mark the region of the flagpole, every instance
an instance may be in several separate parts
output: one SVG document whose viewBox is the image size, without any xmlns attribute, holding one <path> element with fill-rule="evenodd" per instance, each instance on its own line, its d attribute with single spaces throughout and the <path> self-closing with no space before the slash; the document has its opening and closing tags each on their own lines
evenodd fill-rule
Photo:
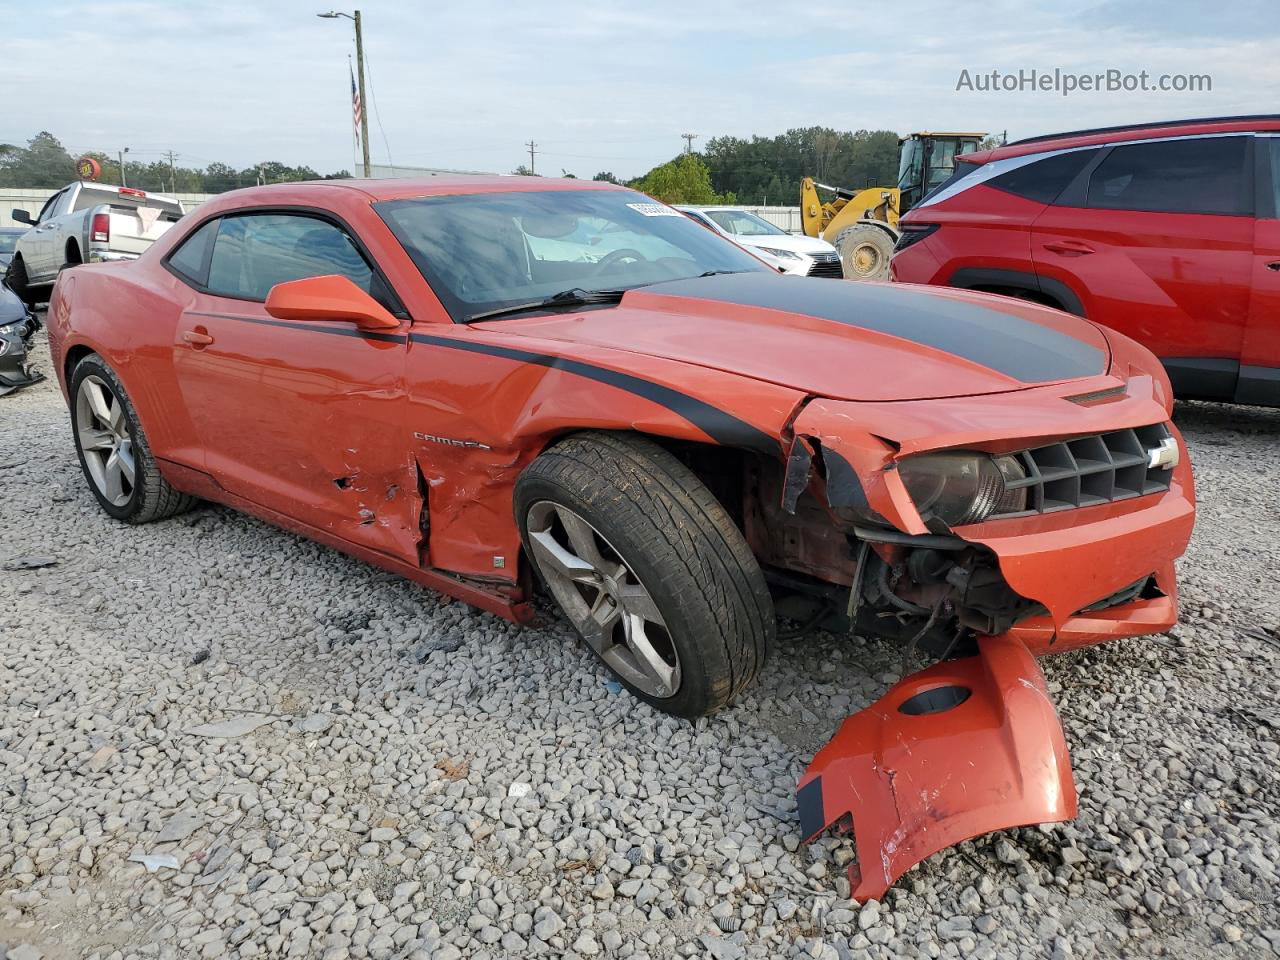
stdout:
<svg viewBox="0 0 1280 960">
<path fill-rule="evenodd" d="M 352 169 L 356 170 L 359 162 L 358 152 L 359 148 L 359 134 L 357 128 L 353 122 L 351 129 L 352 133 Z M 349 67 L 349 79 L 354 73 L 351 54 L 348 55 Z"/>
</svg>

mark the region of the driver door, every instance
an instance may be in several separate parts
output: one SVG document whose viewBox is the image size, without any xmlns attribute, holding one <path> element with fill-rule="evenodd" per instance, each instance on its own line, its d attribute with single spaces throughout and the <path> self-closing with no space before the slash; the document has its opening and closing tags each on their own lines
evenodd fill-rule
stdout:
<svg viewBox="0 0 1280 960">
<path fill-rule="evenodd" d="M 63 212 L 64 201 L 68 196 L 70 188 L 64 188 L 46 201 L 39 214 L 36 225 L 30 230 L 23 246 L 23 259 L 29 283 L 43 283 L 54 277 L 63 260 L 58 256 L 56 230 L 52 220 Z"/>
<path fill-rule="evenodd" d="M 420 538 L 418 485 L 409 432 L 403 427 L 407 330 L 367 331 L 340 321 L 282 321 L 268 315 L 263 301 L 276 283 L 322 275 L 343 275 L 400 315 L 404 311 L 345 227 L 318 214 L 275 211 L 232 213 L 196 231 L 168 258 L 169 269 L 185 276 L 192 289 L 179 322 L 173 348 L 178 382 L 208 472 L 227 491 L 288 518 L 416 565 Z"/>
</svg>

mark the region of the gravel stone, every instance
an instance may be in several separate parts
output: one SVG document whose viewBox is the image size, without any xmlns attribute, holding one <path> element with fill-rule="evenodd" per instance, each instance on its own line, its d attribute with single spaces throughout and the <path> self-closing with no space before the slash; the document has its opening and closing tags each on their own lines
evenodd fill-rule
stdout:
<svg viewBox="0 0 1280 960">
<path fill-rule="evenodd" d="M 847 715 L 869 704 L 900 676 L 902 650 L 878 639 L 821 634 L 778 642 L 759 684 L 726 712 L 693 724 L 666 717 L 621 692 L 551 609 L 532 627 L 518 628 L 243 515 L 207 504 L 171 521 L 132 528 L 103 516 L 80 477 L 54 380 L 0 399 L 0 513 L 8 558 L 50 557 L 57 565 L 0 573 L 0 907 L 8 960 L 63 956 L 94 960 L 350 958 L 671 957 L 1001 959 L 1026 956 L 1280 956 L 1277 704 L 1280 694 L 1280 484 L 1271 463 L 1280 444 L 1280 411 L 1180 403 L 1176 418 L 1190 445 L 1201 507 L 1195 537 L 1180 570 L 1183 619 L 1172 632 L 1056 656 L 1041 662 L 1071 750 L 1081 809 L 1075 822 L 976 838 L 930 858 L 903 877 L 881 903 L 850 904 L 846 871 L 857 849 L 847 835 L 800 845 L 793 793 L 797 775 Z M 154 874 L 130 857 L 166 857 Z"/>
</svg>

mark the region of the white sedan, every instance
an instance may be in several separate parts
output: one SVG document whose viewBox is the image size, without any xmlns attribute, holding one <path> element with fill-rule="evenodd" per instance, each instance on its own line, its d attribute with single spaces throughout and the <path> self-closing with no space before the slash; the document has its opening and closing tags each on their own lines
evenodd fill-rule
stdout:
<svg viewBox="0 0 1280 960">
<path fill-rule="evenodd" d="M 786 274 L 822 277 L 843 278 L 843 271 L 840 257 L 835 247 L 821 239 L 792 235 L 759 216 L 741 208 L 714 206 L 705 207 L 680 205 L 678 209 L 697 222 L 734 241 Z"/>
</svg>

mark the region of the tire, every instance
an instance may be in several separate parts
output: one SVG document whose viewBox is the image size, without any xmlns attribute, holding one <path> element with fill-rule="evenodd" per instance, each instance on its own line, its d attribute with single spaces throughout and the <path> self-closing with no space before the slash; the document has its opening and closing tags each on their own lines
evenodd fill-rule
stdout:
<svg viewBox="0 0 1280 960">
<path fill-rule="evenodd" d="M 727 705 L 754 681 L 764 664 L 775 633 L 775 615 L 761 569 L 727 512 L 692 471 L 659 445 L 640 436 L 592 432 L 574 435 L 551 447 L 526 468 L 515 486 L 515 511 L 526 554 L 563 611 L 598 656 L 632 694 L 666 713 L 688 718 L 706 715 Z M 594 543 L 602 569 L 570 583 L 556 563 L 582 571 L 583 553 L 570 538 L 571 526 Z M 645 648 L 660 655 L 671 677 L 658 668 L 642 678 L 627 663 L 650 664 L 638 651 Z M 547 537 L 566 544 L 578 566 L 558 561 L 549 552 Z M 611 611 L 619 617 L 614 625 L 596 630 Z"/>
<path fill-rule="evenodd" d="M 161 475 L 135 410 L 119 378 L 100 356 L 91 353 L 79 361 L 72 371 L 69 384 L 72 431 L 77 455 L 88 485 L 105 512 L 117 520 L 133 524 L 140 524 L 170 517 L 188 510 L 197 500 L 172 488 Z M 110 415 L 105 418 L 95 411 L 90 395 L 98 391 L 104 407 Z M 129 479 L 127 469 L 120 465 L 132 459 L 133 477 Z M 86 449 L 85 442 L 95 443 Z"/>
<path fill-rule="evenodd" d="M 37 301 L 34 297 L 34 293 L 29 286 L 25 264 L 20 256 L 15 256 L 10 262 L 6 270 L 4 282 L 23 302 L 33 309 Z"/>
<path fill-rule="evenodd" d="M 833 244 L 840 253 L 845 278 L 853 280 L 882 280 L 888 278 L 889 262 L 893 252 L 894 242 L 892 237 L 881 227 L 868 223 L 861 223 L 841 229 Z"/>
</svg>

